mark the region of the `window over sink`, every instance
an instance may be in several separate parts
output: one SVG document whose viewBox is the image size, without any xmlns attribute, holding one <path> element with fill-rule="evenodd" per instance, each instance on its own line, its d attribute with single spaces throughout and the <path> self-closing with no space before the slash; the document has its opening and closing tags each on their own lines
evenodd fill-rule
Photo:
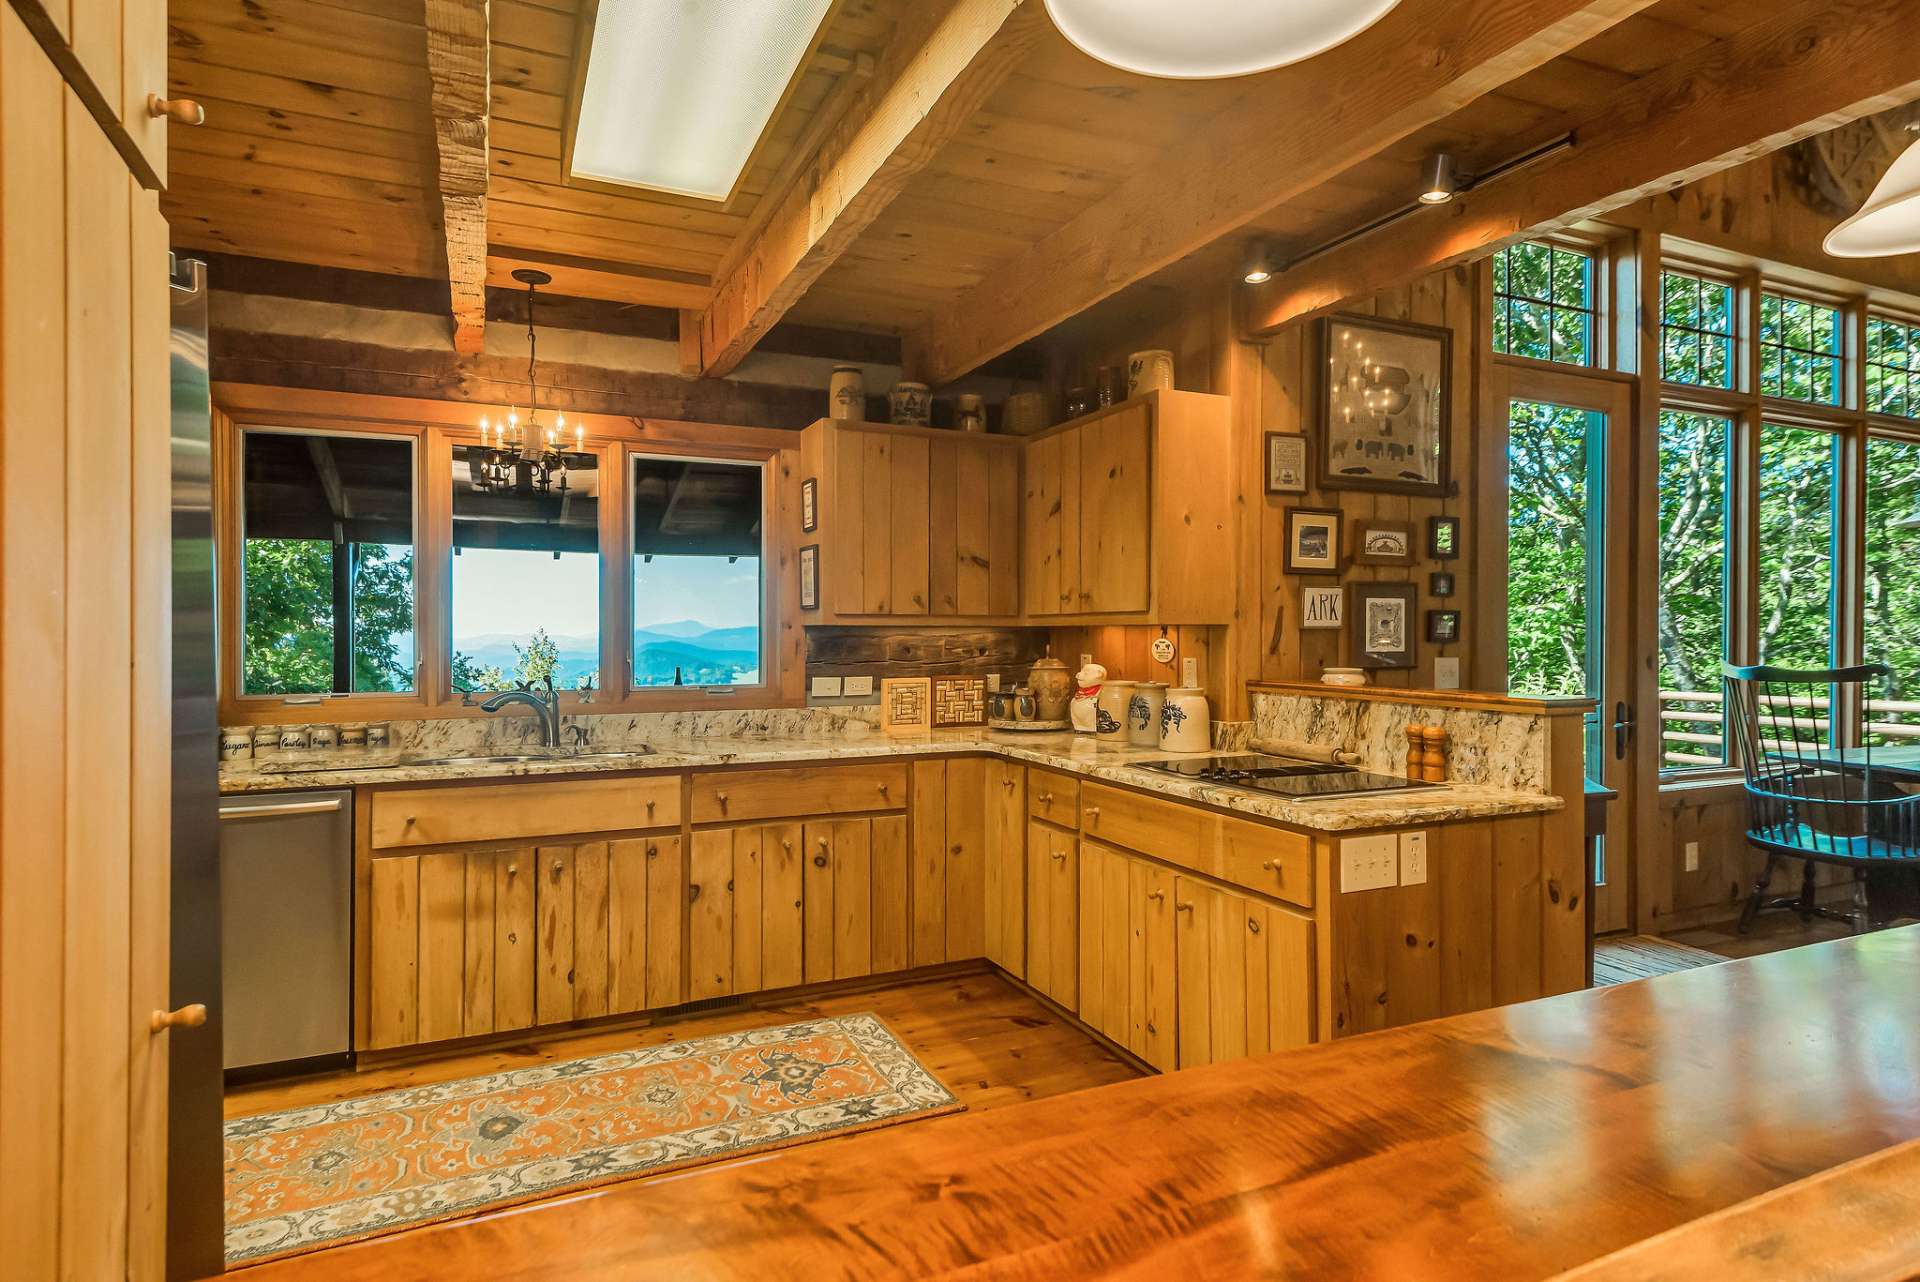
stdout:
<svg viewBox="0 0 1920 1282">
<path fill-rule="evenodd" d="M 762 684 L 764 467 L 757 462 L 635 454 L 631 456 L 632 604 L 631 682 L 635 689 L 677 686 L 749 686 Z"/>
</svg>

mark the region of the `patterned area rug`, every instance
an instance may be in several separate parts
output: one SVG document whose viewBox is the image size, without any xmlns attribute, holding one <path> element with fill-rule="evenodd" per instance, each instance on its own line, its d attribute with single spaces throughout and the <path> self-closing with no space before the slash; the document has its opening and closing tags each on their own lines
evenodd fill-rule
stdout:
<svg viewBox="0 0 1920 1282">
<path fill-rule="evenodd" d="M 964 1107 L 874 1016 L 858 1014 L 698 1039 L 231 1120 L 226 1123 L 226 1256 L 230 1265 L 261 1261 L 624 1178 L 958 1110 Z"/>
</svg>

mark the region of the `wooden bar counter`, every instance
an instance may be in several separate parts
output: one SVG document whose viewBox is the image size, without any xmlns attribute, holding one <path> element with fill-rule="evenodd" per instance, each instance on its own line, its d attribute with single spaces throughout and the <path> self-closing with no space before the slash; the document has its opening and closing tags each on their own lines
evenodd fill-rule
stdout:
<svg viewBox="0 0 1920 1282">
<path fill-rule="evenodd" d="M 978 1115 L 944 1118 L 607 1189 L 249 1269 L 253 1281 L 415 1279 L 1083 1278 L 1542 1279 L 1920 1133 L 1920 927 L 1912 927 L 1097 1089 Z"/>
</svg>

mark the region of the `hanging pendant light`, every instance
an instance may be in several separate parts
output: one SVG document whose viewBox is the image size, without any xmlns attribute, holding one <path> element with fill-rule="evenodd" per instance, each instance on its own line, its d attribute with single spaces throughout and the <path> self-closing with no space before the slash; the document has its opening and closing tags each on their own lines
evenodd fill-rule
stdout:
<svg viewBox="0 0 1920 1282">
<path fill-rule="evenodd" d="M 1353 38 L 1396 7 L 1400 0 L 1178 0 L 1046 0 L 1046 8 L 1060 32 L 1080 50 L 1109 65 L 1148 76 L 1187 79 L 1225 78 L 1266 71 L 1306 59 Z"/>
<path fill-rule="evenodd" d="M 1826 254 L 1843 258 L 1873 258 L 1920 252 L 1920 142 L 1913 143 L 1897 158 L 1859 211 L 1835 227 L 1824 240 Z"/>
<path fill-rule="evenodd" d="M 536 375 L 536 334 L 533 322 L 536 287 L 552 282 L 549 273 L 525 267 L 512 272 L 514 279 L 527 286 L 528 387 L 527 418 L 523 425 L 517 407 L 510 407 L 503 422 L 483 415 L 478 422 L 483 453 L 469 467 L 474 489 L 502 493 L 516 491 L 524 484 L 538 494 L 569 491 L 564 415 L 556 413 L 553 427 L 541 423 Z M 576 453 L 584 449 L 584 428 L 575 426 L 573 447 Z"/>
</svg>

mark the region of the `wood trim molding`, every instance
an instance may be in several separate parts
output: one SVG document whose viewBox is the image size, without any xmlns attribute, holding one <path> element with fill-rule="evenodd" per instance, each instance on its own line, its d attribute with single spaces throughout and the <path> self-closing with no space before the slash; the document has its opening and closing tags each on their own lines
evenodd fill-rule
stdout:
<svg viewBox="0 0 1920 1282">
<path fill-rule="evenodd" d="M 1169 162 L 1147 168 L 944 308 L 915 338 L 908 364 L 934 385 L 947 384 L 986 361 L 1243 226 L 1516 78 L 1535 70 L 1648 6 L 1651 0 L 1407 0 L 1398 13 L 1300 70 L 1282 70 L 1253 80 L 1246 96 L 1180 148 Z"/>
<path fill-rule="evenodd" d="M 1428 690 L 1380 687 L 1338 687 L 1315 681 L 1254 680 L 1246 683 L 1250 694 L 1259 692 L 1371 702 L 1412 704 L 1418 706 L 1553 717 L 1582 716 L 1596 705 L 1591 698 L 1529 698 L 1462 690 Z"/>
<path fill-rule="evenodd" d="M 1780 16 L 1714 43 L 1625 87 L 1614 102 L 1575 129 L 1572 149 L 1381 233 L 1362 238 L 1279 276 L 1248 311 L 1248 331 L 1259 335 L 1432 271 L 1471 261 L 1545 230 L 1563 228 L 1746 162 L 1842 123 L 1920 98 L 1920 80 L 1907 53 L 1912 10 L 1899 0 L 1868 0 L 1848 6 L 1844 22 L 1826 0 L 1809 0 Z"/>
<path fill-rule="evenodd" d="M 425 0 L 425 27 L 444 242 L 451 299 L 454 350 L 467 355 L 481 352 L 484 341 L 487 271 L 487 197 L 489 173 L 490 33 L 489 0 Z"/>
<path fill-rule="evenodd" d="M 703 370 L 710 377 L 723 376 L 737 366 L 758 340 L 889 206 L 911 177 L 925 167 L 1050 28 L 1039 6 L 1016 0 L 949 0 L 944 6 L 916 5 L 907 13 L 876 75 L 821 144 L 813 160 L 775 200 L 775 210 L 729 273 L 720 279 L 698 327 Z"/>
</svg>

